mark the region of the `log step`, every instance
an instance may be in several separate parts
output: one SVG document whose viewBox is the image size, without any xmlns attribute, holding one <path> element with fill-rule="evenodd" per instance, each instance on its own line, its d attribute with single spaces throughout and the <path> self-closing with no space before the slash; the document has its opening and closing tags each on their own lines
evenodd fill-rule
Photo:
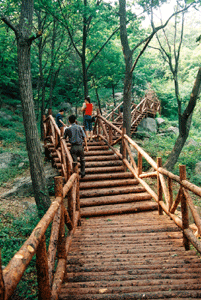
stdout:
<svg viewBox="0 0 201 300">
<path fill-rule="evenodd" d="M 85 152 L 85 156 L 99 156 L 110 155 L 114 155 L 114 152 L 111 150 L 101 150 L 99 151 L 91 151 Z"/>
<path fill-rule="evenodd" d="M 120 160 L 115 160 L 117 159 L 111 161 L 105 160 L 107 161 L 97 161 L 93 162 L 95 161 L 86 162 L 85 165 L 86 168 L 94 167 L 94 168 L 98 167 L 113 166 L 122 166 L 122 161 Z"/>
<path fill-rule="evenodd" d="M 158 209 L 158 205 L 156 203 L 148 201 L 143 201 L 145 202 L 139 202 L 120 204 L 111 205 L 103 206 L 91 207 L 89 208 L 83 207 L 81 211 L 81 217 L 90 217 L 95 216 L 110 215 L 117 214 L 130 213 L 132 212 L 133 213 L 145 211 L 157 210 Z"/>
<path fill-rule="evenodd" d="M 107 173 L 114 172 L 120 172 L 122 171 L 123 173 L 124 169 L 123 166 L 118 166 L 114 167 L 107 167 L 107 170 L 105 167 L 91 168 L 86 168 L 86 174 L 95 174 L 109 172 Z"/>
<path fill-rule="evenodd" d="M 124 179 L 122 178 L 121 180 L 113 178 L 112 180 L 104 180 L 104 178 L 103 177 L 101 181 L 101 178 L 99 176 L 100 180 L 100 181 L 95 181 L 80 182 L 80 190 L 86 189 L 90 189 L 104 187 L 108 187 L 123 186 L 136 185 L 138 184 L 138 180 L 136 179 Z"/>
<path fill-rule="evenodd" d="M 92 198 L 81 199 L 80 204 L 81 207 L 97 206 L 102 205 L 116 204 L 123 203 L 128 203 L 130 202 L 151 200 L 152 197 L 147 193 L 134 194 L 130 193 L 132 194 L 128 194 L 122 195 L 117 197 L 116 195 L 114 196 L 108 196 L 104 197 Z"/>
<path fill-rule="evenodd" d="M 107 172 L 109 173 L 97 174 L 87 174 L 84 178 L 80 179 L 80 185 L 82 182 L 91 181 L 100 181 L 108 179 L 115 180 L 113 179 L 118 179 L 133 178 L 133 175 L 129 172 L 119 172 L 113 173 Z"/>
<path fill-rule="evenodd" d="M 139 299 L 201 299 L 201 262 L 195 251 L 186 251 L 182 245 L 182 233 L 174 223 L 165 215 L 159 216 L 156 211 L 135 214 L 121 215 L 122 214 L 93 218 L 82 219 L 82 225 L 77 231 L 73 240 L 70 255 L 68 256 L 67 273 L 68 282 L 63 284 L 59 298 L 60 300 L 69 299 L 81 300 L 112 299 L 116 300 Z"/>
<path fill-rule="evenodd" d="M 108 156 L 104 155 L 106 156 L 86 156 L 85 159 L 87 161 L 99 161 L 114 160 L 119 160 L 119 157 L 116 155 L 106 155 Z"/>
<path fill-rule="evenodd" d="M 117 195 L 120 197 L 124 194 L 134 193 L 138 193 L 145 192 L 145 191 L 144 187 L 140 186 L 122 186 L 124 187 L 119 187 L 96 189 L 81 190 L 80 193 L 80 197 L 81 199 L 89 197 L 96 197 L 112 195 Z"/>
</svg>

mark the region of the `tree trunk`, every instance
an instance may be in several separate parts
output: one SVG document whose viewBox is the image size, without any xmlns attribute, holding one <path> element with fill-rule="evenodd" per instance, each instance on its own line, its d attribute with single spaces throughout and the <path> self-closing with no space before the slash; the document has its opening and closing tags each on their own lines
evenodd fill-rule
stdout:
<svg viewBox="0 0 201 300">
<path fill-rule="evenodd" d="M 40 217 L 49 208 L 50 204 L 50 200 L 47 187 L 42 157 L 40 141 L 38 133 L 35 115 L 33 97 L 31 75 L 30 52 L 31 45 L 30 36 L 32 25 L 33 4 L 33 0 L 22 0 L 22 6 L 20 23 L 19 28 L 16 35 L 17 37 L 18 59 L 18 66 L 21 100 L 23 111 L 23 118 L 26 136 L 26 144 L 29 158 L 32 183 L 35 199 Z M 26 20 L 30 21 L 29 22 L 29 31 L 27 28 Z"/>
<path fill-rule="evenodd" d="M 54 66 L 55 62 L 54 55 L 55 48 L 56 32 L 56 21 L 54 18 L 53 25 L 52 39 L 51 48 L 51 58 L 50 75 L 50 83 L 49 100 L 49 108 L 52 109 L 52 102 L 53 92 L 54 84 L 53 86 L 54 80 Z"/>
<path fill-rule="evenodd" d="M 126 25 L 126 0 L 119 0 L 120 25 L 120 30 L 121 44 L 122 44 L 125 63 L 125 75 L 124 86 L 123 107 L 123 125 L 126 129 L 126 133 L 130 136 L 131 118 L 131 99 L 132 93 L 131 95 L 132 89 L 131 90 L 132 84 L 132 70 L 131 72 L 132 66 L 132 51 L 131 51 L 128 43 L 128 39 Z"/>
<path fill-rule="evenodd" d="M 199 68 L 197 75 L 191 94 L 189 102 L 186 108 L 181 117 L 181 122 L 179 134 L 173 149 L 168 158 L 164 166 L 167 170 L 172 170 L 175 164 L 188 137 L 190 129 L 193 112 L 194 108 L 195 108 L 197 99 L 200 93 L 201 85 L 201 68 Z"/>
</svg>

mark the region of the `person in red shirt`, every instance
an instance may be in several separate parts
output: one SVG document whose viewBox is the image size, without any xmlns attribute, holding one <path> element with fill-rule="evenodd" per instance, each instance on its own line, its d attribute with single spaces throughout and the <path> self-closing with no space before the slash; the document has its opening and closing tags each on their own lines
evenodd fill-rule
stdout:
<svg viewBox="0 0 201 300">
<path fill-rule="evenodd" d="M 92 129 L 92 119 L 93 105 L 90 100 L 90 97 L 88 96 L 86 97 L 81 110 L 84 112 L 84 124 L 86 133 L 87 141 L 89 138 L 90 135 L 90 141 L 92 141 L 93 132 Z"/>
</svg>

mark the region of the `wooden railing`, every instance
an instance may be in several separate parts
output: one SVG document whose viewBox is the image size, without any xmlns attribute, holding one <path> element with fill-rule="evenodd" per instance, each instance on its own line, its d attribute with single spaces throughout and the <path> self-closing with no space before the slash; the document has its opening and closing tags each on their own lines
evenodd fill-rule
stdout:
<svg viewBox="0 0 201 300">
<path fill-rule="evenodd" d="M 135 126 L 137 123 L 137 126 L 139 122 L 138 122 L 141 117 L 141 116 L 145 117 L 149 114 L 151 114 L 153 116 L 155 116 L 157 112 L 160 112 L 160 102 L 157 100 L 151 100 L 145 97 L 131 112 L 131 127 Z"/>
<path fill-rule="evenodd" d="M 30 236 L 19 250 L 10 261 L 3 271 L 0 263 L 0 300 L 7 300 L 14 292 L 25 271 L 35 254 L 36 254 L 36 261 L 38 288 L 38 299 L 42 300 L 57 299 L 63 279 L 66 273 L 66 261 L 73 235 L 77 226 L 80 222 L 79 180 L 79 176 L 76 167 L 73 168 L 72 158 L 64 140 L 61 139 L 61 133 L 54 121 L 53 117 L 49 114 L 48 118 L 44 118 L 44 130 L 46 155 L 48 156 L 51 149 L 55 150 L 51 153 L 56 153 L 60 159 L 59 165 L 61 165 L 62 175 L 55 177 L 55 198 L 50 207 L 46 213 L 32 232 Z M 48 246 L 46 250 L 46 230 L 51 226 L 51 233 Z"/>
<path fill-rule="evenodd" d="M 184 165 L 180 166 L 180 176 L 175 175 L 162 167 L 162 162 L 161 158 L 157 158 L 157 162 L 156 162 L 126 134 L 125 129 L 121 130 L 113 124 L 101 116 L 98 111 L 97 119 L 94 128 L 94 134 L 99 138 L 104 140 L 108 145 L 123 161 L 125 169 L 130 171 L 133 175 L 142 185 L 158 204 L 158 208 L 159 214 L 166 213 L 183 231 L 183 242 L 186 250 L 190 250 L 190 242 L 201 254 L 201 243 L 197 236 L 199 236 L 201 232 L 201 220 L 192 199 L 191 194 L 201 197 L 201 188 L 189 182 L 186 178 L 186 169 Z M 143 172 L 143 166 L 142 162 L 143 158 L 147 161 L 152 171 L 148 172 Z M 146 181 L 149 178 L 156 180 L 155 184 L 157 188 L 156 192 Z M 195 224 L 189 224 L 188 207 L 190 210 Z M 135 161 L 132 154 L 132 149 L 136 150 L 138 159 Z M 179 204 L 181 207 L 181 218 L 177 210 Z M 114 145 L 119 143 L 121 142 L 120 148 L 121 152 Z M 192 231 L 196 229 L 197 235 Z M 115 140 L 115 139 L 118 134 L 119 138 Z M 175 194 L 176 192 L 176 196 L 172 196 Z"/>
<path fill-rule="evenodd" d="M 143 118 L 148 116 L 149 115 L 156 117 L 155 116 L 157 112 L 160 112 L 160 104 L 159 100 L 155 97 L 151 98 L 147 96 L 144 97 L 139 104 L 132 103 L 131 106 L 131 129 L 135 130 Z M 122 101 L 118 106 L 113 109 L 105 118 L 106 120 L 110 121 L 115 125 L 121 129 L 122 129 L 123 121 L 123 115 L 120 108 L 124 105 Z"/>
<path fill-rule="evenodd" d="M 72 158 L 64 140 L 61 139 L 61 133 L 51 115 L 44 119 L 45 142 L 46 156 L 50 153 L 58 155 L 58 166 L 61 170 L 62 176 L 55 177 L 55 198 L 50 207 L 21 248 L 10 261 L 3 271 L 0 264 L 0 300 L 7 300 L 14 292 L 27 267 L 36 253 L 36 262 L 38 285 L 38 298 L 41 300 L 58 299 L 58 297 L 63 279 L 66 274 L 66 261 L 73 235 L 77 227 L 80 223 L 79 178 L 76 168 L 73 168 Z M 180 166 L 180 176 L 177 176 L 163 168 L 161 158 L 158 158 L 156 162 L 126 134 L 125 129 L 121 130 L 104 118 L 98 113 L 96 119 L 94 130 L 96 137 L 105 141 L 108 145 L 123 161 L 125 170 L 129 170 L 153 198 L 158 204 L 158 208 L 159 214 L 166 213 L 183 231 L 183 240 L 186 251 L 190 249 L 190 242 L 201 254 L 201 243 L 192 230 L 192 224 L 189 224 L 188 209 L 190 209 L 199 235 L 201 232 L 201 220 L 190 194 L 201 197 L 201 188 L 193 184 L 186 180 L 185 166 Z M 143 158 L 147 161 L 153 171 L 147 172 L 143 172 Z M 49 226 L 51 226 L 51 232 L 48 247 L 46 250 L 46 239 L 45 234 Z M 156 192 L 146 181 L 154 178 L 157 187 Z M 132 148 L 136 150 L 139 158 L 135 161 L 132 154 Z M 177 211 L 178 205 L 181 205 L 181 217 L 177 215 Z M 121 152 L 114 146 L 121 142 Z M 176 186 L 178 190 L 174 197 Z M 69 229 L 66 235 L 66 230 L 65 226 Z M 121 136 L 115 140 L 116 135 Z"/>
</svg>

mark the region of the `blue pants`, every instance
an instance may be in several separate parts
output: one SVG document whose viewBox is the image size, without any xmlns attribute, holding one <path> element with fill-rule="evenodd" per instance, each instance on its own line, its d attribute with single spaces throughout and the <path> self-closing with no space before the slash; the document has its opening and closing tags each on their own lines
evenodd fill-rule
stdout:
<svg viewBox="0 0 201 300">
<path fill-rule="evenodd" d="M 85 115 L 84 118 L 84 122 L 85 130 L 88 131 L 92 131 L 92 117 L 89 115 Z"/>
</svg>

